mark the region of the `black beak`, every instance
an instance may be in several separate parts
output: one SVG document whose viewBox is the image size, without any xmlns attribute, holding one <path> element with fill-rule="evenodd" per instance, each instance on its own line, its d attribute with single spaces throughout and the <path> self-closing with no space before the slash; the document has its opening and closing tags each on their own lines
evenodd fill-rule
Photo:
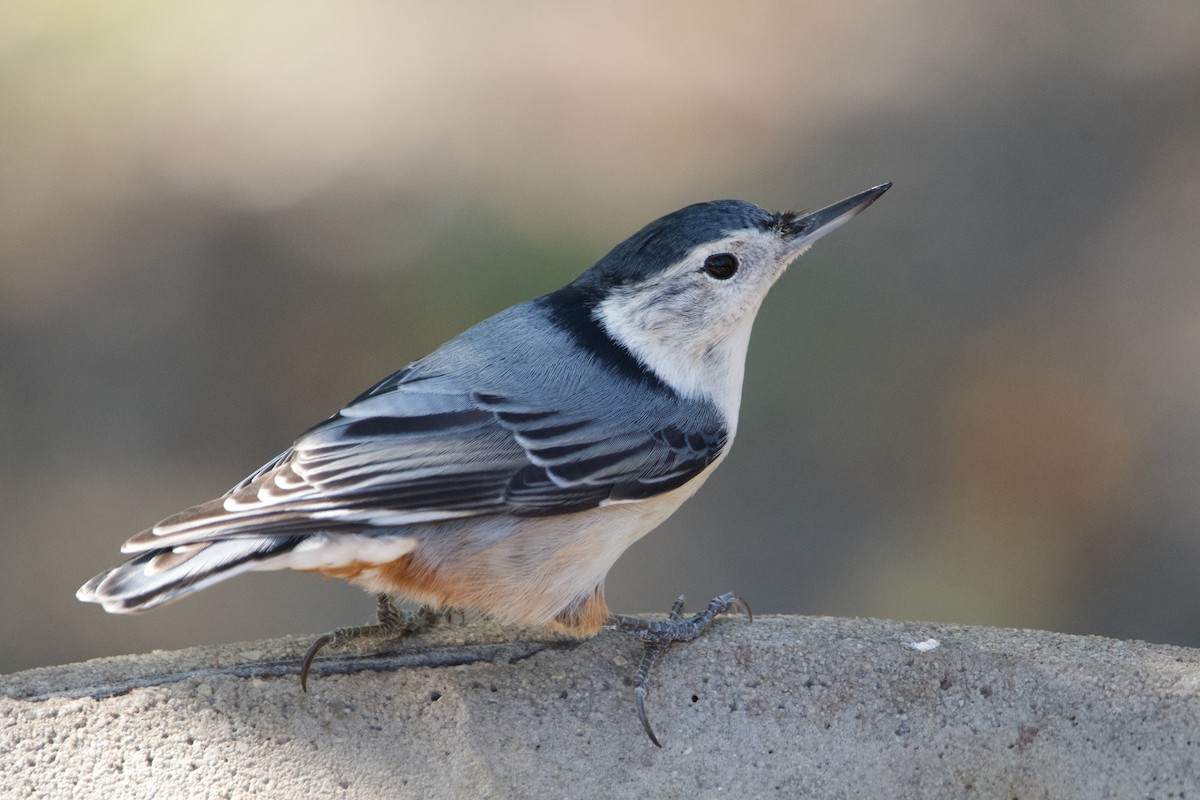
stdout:
<svg viewBox="0 0 1200 800">
<path fill-rule="evenodd" d="M 799 216 L 789 215 L 783 219 L 783 233 L 789 240 L 791 246 L 797 253 L 822 236 L 834 230 L 851 219 L 877 199 L 892 186 L 892 182 L 887 182 L 815 211 Z"/>
</svg>

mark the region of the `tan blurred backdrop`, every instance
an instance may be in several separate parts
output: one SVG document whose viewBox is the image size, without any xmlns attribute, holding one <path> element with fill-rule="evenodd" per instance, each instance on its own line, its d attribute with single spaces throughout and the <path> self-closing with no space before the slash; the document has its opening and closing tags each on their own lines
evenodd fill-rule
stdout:
<svg viewBox="0 0 1200 800">
<path fill-rule="evenodd" d="M 995 4 L 805 3 L 323 3 L 145 2 L 6 3 L 0 37 L 0 671 L 117 653 L 324 630 L 370 618 L 372 600 L 354 588 L 300 573 L 249 575 L 142 617 L 112 617 L 74 600 L 76 586 L 117 560 L 120 541 L 163 516 L 222 491 L 362 389 L 485 316 L 568 281 L 644 222 L 690 202 L 735 196 L 777 209 L 815 207 L 889 179 L 896 188 L 797 264 L 764 305 L 751 347 L 741 429 L 731 458 L 694 501 L 620 560 L 609 581 L 609 603 L 622 612 L 665 610 L 679 591 L 698 602 L 733 588 L 759 611 L 881 616 L 1044 628 L 1200 646 L 1200 4 L 1192 2 Z"/>
</svg>

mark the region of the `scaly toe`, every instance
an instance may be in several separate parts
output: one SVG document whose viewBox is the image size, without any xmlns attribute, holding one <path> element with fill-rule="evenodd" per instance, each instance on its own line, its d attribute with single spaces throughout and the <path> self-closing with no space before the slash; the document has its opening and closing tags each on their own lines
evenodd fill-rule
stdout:
<svg viewBox="0 0 1200 800">
<path fill-rule="evenodd" d="M 377 639 L 382 644 L 412 635 L 449 619 L 448 615 L 427 606 L 422 607 L 415 612 L 401 612 L 386 594 L 377 596 L 377 624 L 336 629 L 317 638 L 308 649 L 302 662 L 300 676 L 302 690 L 307 692 L 307 679 L 316 656 L 326 645 L 340 646 L 354 639 L 367 638 Z"/>
<path fill-rule="evenodd" d="M 695 639 L 709 626 L 717 615 L 729 610 L 744 611 L 752 621 L 749 605 L 734 593 L 726 593 L 713 599 L 705 610 L 687 618 L 683 617 L 684 597 L 680 596 L 675 602 L 666 619 L 648 619 L 640 617 L 617 615 L 610 617 L 607 628 L 636 635 L 643 643 L 643 656 L 634 682 L 637 713 L 644 730 L 655 746 L 662 747 L 649 722 L 645 707 L 645 701 L 649 693 L 651 673 L 654 665 L 673 643 Z"/>
</svg>

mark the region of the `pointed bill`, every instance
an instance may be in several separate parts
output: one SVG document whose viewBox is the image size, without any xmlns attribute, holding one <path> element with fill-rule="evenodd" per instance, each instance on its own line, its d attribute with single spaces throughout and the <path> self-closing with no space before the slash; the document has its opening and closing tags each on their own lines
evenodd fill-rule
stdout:
<svg viewBox="0 0 1200 800">
<path fill-rule="evenodd" d="M 887 182 L 813 212 L 798 216 L 788 222 L 786 227 L 791 255 L 797 256 L 818 239 L 843 225 L 876 200 L 893 185 Z"/>
</svg>

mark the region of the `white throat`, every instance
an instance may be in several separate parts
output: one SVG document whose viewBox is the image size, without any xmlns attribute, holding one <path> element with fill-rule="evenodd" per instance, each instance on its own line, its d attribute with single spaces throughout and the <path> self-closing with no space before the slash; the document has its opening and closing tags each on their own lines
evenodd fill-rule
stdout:
<svg viewBox="0 0 1200 800">
<path fill-rule="evenodd" d="M 676 336 L 659 335 L 655 326 L 648 325 L 643 308 L 635 303 L 622 302 L 620 298 L 611 297 L 597 306 L 596 316 L 612 338 L 626 347 L 643 364 L 683 397 L 690 399 L 704 399 L 713 403 L 723 415 L 731 439 L 737 428 L 746 357 L 754 315 L 750 313 L 742 324 L 712 344 L 699 344 L 691 348 L 678 344 L 690 340 Z"/>
</svg>

